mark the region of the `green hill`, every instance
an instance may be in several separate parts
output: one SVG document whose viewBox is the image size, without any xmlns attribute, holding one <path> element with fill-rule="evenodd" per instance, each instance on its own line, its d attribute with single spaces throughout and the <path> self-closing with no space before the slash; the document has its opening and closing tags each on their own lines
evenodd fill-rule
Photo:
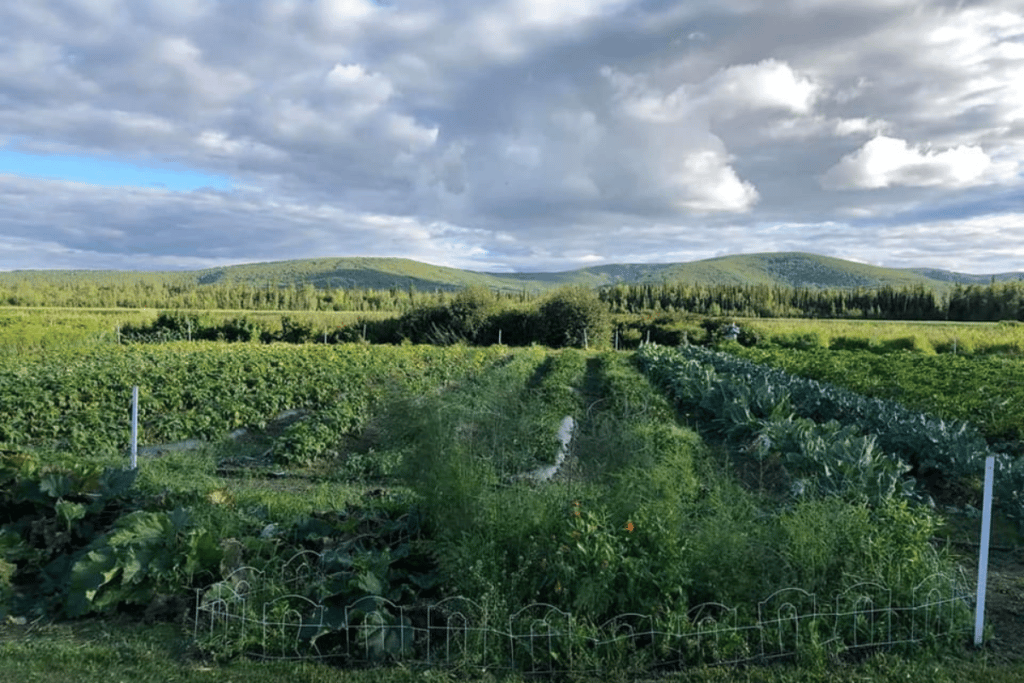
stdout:
<svg viewBox="0 0 1024 683">
<path fill-rule="evenodd" d="M 944 293 L 955 283 L 972 284 L 1024 279 L 1024 272 L 974 275 L 936 269 L 896 269 L 877 267 L 835 258 L 797 252 L 783 252 L 726 256 L 687 263 L 647 264 L 611 264 L 561 272 L 489 273 L 436 266 L 407 259 L 361 257 L 308 259 L 235 265 L 195 271 L 119 271 L 45 270 L 0 272 L 0 285 L 10 286 L 17 283 L 88 284 L 102 285 L 116 283 L 195 285 L 236 283 L 263 287 L 312 285 L 319 288 L 385 289 L 414 287 L 420 290 L 455 289 L 476 285 L 503 291 L 542 291 L 564 285 L 601 286 L 622 283 L 656 284 L 682 282 L 703 285 L 735 284 L 814 288 L 899 287 L 919 285 Z"/>
</svg>

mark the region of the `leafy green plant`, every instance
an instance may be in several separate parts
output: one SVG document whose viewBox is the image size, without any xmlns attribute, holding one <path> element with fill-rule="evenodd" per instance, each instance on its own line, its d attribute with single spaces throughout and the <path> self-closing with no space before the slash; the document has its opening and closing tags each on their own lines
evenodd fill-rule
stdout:
<svg viewBox="0 0 1024 683">
<path fill-rule="evenodd" d="M 4 484 L 0 489 L 0 561 L 4 562 L 6 579 L 7 609 L 18 614 L 42 614 L 53 610 L 65 600 L 67 574 L 72 564 L 97 537 L 101 536 L 132 503 L 130 491 L 137 471 L 103 468 L 94 464 L 73 464 L 64 469 L 40 466 L 34 456 L 7 452 L 0 463 L 0 479 Z"/>
<path fill-rule="evenodd" d="M 160 595 L 180 594 L 195 585 L 197 575 L 202 575 L 207 583 L 219 566 L 223 553 L 210 531 L 196 526 L 186 510 L 179 508 L 169 512 L 135 511 L 118 519 L 111 530 L 91 543 L 80 558 L 71 567 L 63 610 L 65 616 L 78 617 L 90 612 L 108 612 L 123 604 L 147 605 Z"/>
</svg>

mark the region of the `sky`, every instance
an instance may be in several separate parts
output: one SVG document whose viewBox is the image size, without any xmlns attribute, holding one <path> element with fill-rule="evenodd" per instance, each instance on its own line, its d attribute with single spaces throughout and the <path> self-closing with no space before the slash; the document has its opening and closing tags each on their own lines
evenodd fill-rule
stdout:
<svg viewBox="0 0 1024 683">
<path fill-rule="evenodd" d="M 1024 0 L 201 0 L 6 0 L 0 4 L 0 270 L 51 268 L 173 270 L 303 258 L 359 256 L 400 257 L 478 271 L 558 271 L 611 263 L 685 262 L 740 253 L 803 251 L 889 267 L 939 268 L 977 274 L 1024 271 Z"/>
</svg>

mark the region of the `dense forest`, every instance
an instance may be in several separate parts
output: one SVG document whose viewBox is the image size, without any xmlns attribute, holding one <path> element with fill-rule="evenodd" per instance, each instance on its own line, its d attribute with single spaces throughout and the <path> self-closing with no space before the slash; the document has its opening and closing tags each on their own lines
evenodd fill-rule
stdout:
<svg viewBox="0 0 1024 683">
<path fill-rule="evenodd" d="M 955 285 L 948 295 L 942 296 L 924 286 L 867 288 L 832 290 L 760 286 L 697 286 L 685 284 L 657 285 L 618 285 L 602 290 L 601 296 L 615 313 L 634 313 L 654 311 L 673 312 L 679 311 L 703 315 L 750 317 L 853 318 L 899 320 L 938 320 L 973 321 L 1024 320 L 1024 282 L 1005 282 L 986 285 Z"/>
<path fill-rule="evenodd" d="M 602 288 L 597 292 L 612 313 L 688 313 L 709 316 L 842 318 L 975 321 L 1024 320 L 1024 282 L 996 282 L 986 285 L 956 285 L 945 296 L 923 286 L 840 289 L 794 288 L 764 285 L 622 284 Z M 371 289 L 316 288 L 312 285 L 262 286 L 247 284 L 194 284 L 127 281 L 100 284 L 65 282 L 23 282 L 0 286 L 0 305 L 27 306 L 283 311 L 389 311 L 403 313 L 420 308 L 448 305 L 458 294 L 449 290 L 421 291 L 411 285 L 405 288 Z M 513 303 L 527 303 L 541 298 L 542 294 L 523 291 L 515 293 L 494 293 L 497 298 Z"/>
<path fill-rule="evenodd" d="M 200 310 L 309 311 L 387 311 L 402 312 L 426 305 L 442 304 L 451 300 L 456 292 L 448 290 L 422 291 L 414 287 L 379 289 L 317 288 L 312 285 L 262 286 L 238 283 L 208 284 L 158 283 L 126 280 L 122 283 L 19 283 L 9 286 L 0 285 L 0 304 L 16 306 L 92 307 L 97 308 L 146 308 Z M 526 300 L 527 294 L 502 294 L 506 298 Z"/>
</svg>

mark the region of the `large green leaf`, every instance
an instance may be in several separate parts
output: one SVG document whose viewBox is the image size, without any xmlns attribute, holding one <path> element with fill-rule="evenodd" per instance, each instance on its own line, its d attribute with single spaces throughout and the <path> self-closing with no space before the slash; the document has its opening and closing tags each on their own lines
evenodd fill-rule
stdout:
<svg viewBox="0 0 1024 683">
<path fill-rule="evenodd" d="M 59 518 L 64 521 L 68 531 L 71 531 L 74 522 L 85 517 L 87 510 L 86 506 L 82 504 L 63 500 L 58 500 L 54 506 Z"/>
<path fill-rule="evenodd" d="M 64 608 L 66 615 L 73 618 L 84 615 L 92 609 L 92 601 L 101 587 L 113 580 L 120 570 L 114 551 L 110 546 L 91 551 L 77 561 L 71 568 L 67 599 Z"/>
</svg>

